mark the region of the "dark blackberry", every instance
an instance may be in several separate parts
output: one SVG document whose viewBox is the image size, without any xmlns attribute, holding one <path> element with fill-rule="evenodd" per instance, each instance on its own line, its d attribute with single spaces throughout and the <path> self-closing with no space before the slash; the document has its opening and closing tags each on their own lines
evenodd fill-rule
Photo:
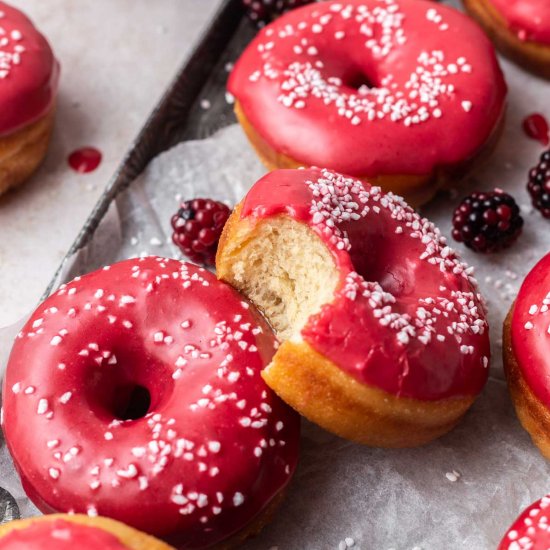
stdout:
<svg viewBox="0 0 550 550">
<path fill-rule="evenodd" d="M 524 223 L 517 205 L 513 197 L 499 189 L 492 192 L 475 192 L 465 198 L 455 210 L 453 216 L 453 228 L 452 235 L 455 240 L 463 243 L 468 247 L 477 252 L 495 252 L 508 247 L 519 237 Z"/>
<path fill-rule="evenodd" d="M 284 13 L 291 10 L 311 3 L 316 0 L 242 0 L 245 11 L 250 20 L 252 20 L 258 27 L 262 27 L 275 19 Z"/>
<path fill-rule="evenodd" d="M 178 211 L 171 219 L 173 230 L 172 240 L 188 258 L 196 263 L 212 266 L 215 264 L 215 257 L 220 236 L 231 211 L 225 204 L 209 199 L 198 198 L 183 203 Z"/>
<path fill-rule="evenodd" d="M 531 197 L 533 206 L 542 213 L 545 218 L 550 218 L 550 149 L 541 154 L 538 165 L 532 168 L 529 173 L 529 180 L 527 186 L 528 191 Z"/>
</svg>

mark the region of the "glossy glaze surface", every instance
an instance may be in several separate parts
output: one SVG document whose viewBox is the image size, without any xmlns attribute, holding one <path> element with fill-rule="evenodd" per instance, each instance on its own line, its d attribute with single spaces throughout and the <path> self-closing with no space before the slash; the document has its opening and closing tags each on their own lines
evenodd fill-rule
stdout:
<svg viewBox="0 0 550 550">
<path fill-rule="evenodd" d="M 482 388 L 488 376 L 489 340 L 485 311 L 475 283 L 471 277 L 472 269 L 463 264 L 430 222 L 422 218 L 396 196 L 382 193 L 379 188 L 323 170 L 281 170 L 270 173 L 255 184 L 244 201 L 241 217 L 259 220 L 280 214 L 286 214 L 310 226 L 331 251 L 340 274 L 340 281 L 333 301 L 309 319 L 302 331 L 302 337 L 317 350 L 357 380 L 399 396 L 429 400 L 476 395 Z"/>
<path fill-rule="evenodd" d="M 182 548 L 202 548 L 236 532 L 257 516 L 289 481 L 298 460 L 299 418 L 263 383 L 260 372 L 274 353 L 275 342 L 271 332 L 256 312 L 235 291 L 201 268 L 176 261 L 150 257 L 125 261 L 65 284 L 36 310 L 16 339 L 8 364 L 3 395 L 5 437 L 28 495 L 42 511 L 78 512 L 114 518 L 146 532 L 157 535 Z M 148 391 L 150 403 L 143 396 Z"/>
<path fill-rule="evenodd" d="M 478 26 L 463 14 L 451 8 L 422 0 L 350 0 L 344 3 L 325 2 L 294 10 L 263 29 L 238 60 L 229 80 L 229 91 L 235 96 L 247 119 L 263 139 L 275 150 L 309 166 L 325 166 L 356 177 L 387 175 L 430 175 L 438 168 L 462 163 L 479 152 L 498 124 L 504 111 L 506 86 L 491 43 Z"/>
</svg>

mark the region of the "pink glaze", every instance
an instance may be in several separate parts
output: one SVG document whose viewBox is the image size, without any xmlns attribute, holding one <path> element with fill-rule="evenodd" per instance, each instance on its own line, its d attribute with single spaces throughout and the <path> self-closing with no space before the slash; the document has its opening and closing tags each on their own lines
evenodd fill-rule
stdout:
<svg viewBox="0 0 550 550">
<path fill-rule="evenodd" d="M 517 519 L 507 532 L 499 545 L 497 550 L 548 550 L 550 547 L 550 495 L 547 495 L 527 508 Z"/>
<path fill-rule="evenodd" d="M 5 437 L 28 495 L 42 511 L 78 512 L 110 517 L 165 539 L 179 548 L 203 548 L 239 531 L 269 504 L 292 477 L 298 457 L 299 419 L 264 383 L 259 373 L 274 353 L 275 341 L 267 325 L 235 291 L 204 270 L 178 261 L 150 257 L 117 263 L 65 285 L 38 307 L 16 339 L 7 368 L 3 395 Z M 148 389 L 152 400 L 146 416 L 135 420 L 120 420 L 136 385 Z"/>
<path fill-rule="evenodd" d="M 550 407 L 550 311 L 550 253 L 540 260 L 527 276 L 523 283 L 516 300 L 513 313 L 511 331 L 513 351 L 523 375 L 531 389 L 540 400 Z"/>
<path fill-rule="evenodd" d="M 550 2 L 547 0 L 488 0 L 505 20 L 510 30 L 513 32 L 522 40 L 543 43 L 541 44 L 550 45 Z"/>
<path fill-rule="evenodd" d="M 59 66 L 47 41 L 24 14 L 4 2 L 0 2 L 0 135 L 9 134 L 35 121 L 45 114 L 52 104 L 56 95 L 59 75 Z"/>
<path fill-rule="evenodd" d="M 476 24 L 455 9 L 422 0 L 348 0 L 344 2 L 322 2 L 291 11 L 262 30 L 241 56 L 230 77 L 229 90 L 239 102 L 245 115 L 263 139 L 273 148 L 306 165 L 326 166 L 353 176 L 375 176 L 385 174 L 429 175 L 438 167 L 461 163 L 479 152 L 501 119 L 505 107 L 506 86 L 490 42 Z"/>
<path fill-rule="evenodd" d="M 359 381 L 398 396 L 430 400 L 477 395 L 488 377 L 489 338 L 485 311 L 474 280 L 470 276 L 472 269 L 460 262 L 433 224 L 422 218 L 395 195 L 382 193 L 380 189 L 324 170 L 279 170 L 266 175 L 254 185 L 244 201 L 242 216 L 260 219 L 284 213 L 311 227 L 329 248 L 340 273 L 340 281 L 333 301 L 309 319 L 301 335 L 311 346 Z"/>
<path fill-rule="evenodd" d="M 16 529 L 0 538 L 0 550 L 128 550 L 127 546 L 123 544 L 114 535 L 99 528 L 60 519 L 36 522 L 23 529 Z"/>
</svg>

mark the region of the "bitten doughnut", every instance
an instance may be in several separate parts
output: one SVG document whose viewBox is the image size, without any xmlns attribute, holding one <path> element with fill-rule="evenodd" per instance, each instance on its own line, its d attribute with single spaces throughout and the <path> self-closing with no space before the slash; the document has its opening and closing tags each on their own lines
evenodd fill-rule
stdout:
<svg viewBox="0 0 550 550">
<path fill-rule="evenodd" d="M 522 67 L 527 69 L 545 78 L 550 79 L 550 2 L 546 0 L 463 0 L 464 5 L 467 10 L 483 27 L 499 49 Z"/>
<path fill-rule="evenodd" d="M 18 10 L 0 1 L 0 195 L 10 188 L 17 186 L 28 178 L 39 166 L 46 154 L 54 121 L 54 108 L 59 72 L 59 66 L 47 41 L 26 16 Z"/>
<path fill-rule="evenodd" d="M 217 258 L 218 276 L 248 296 L 265 314 L 283 343 L 262 376 L 271 388 L 300 413 L 335 434 L 364 444 L 393 447 L 410 446 L 426 443 L 450 430 L 468 409 L 488 379 L 489 335 L 483 303 L 469 269 L 446 244 L 436 228 L 395 195 L 383 193 L 380 188 L 325 170 L 276 170 L 258 181 L 230 217 L 221 238 Z"/>
<path fill-rule="evenodd" d="M 152 537 L 116 521 L 100 517 L 91 518 L 85 515 L 70 514 L 56 514 L 9 522 L 0 526 L 0 550 L 174 550 L 172 547 Z"/>
<path fill-rule="evenodd" d="M 550 495 L 547 495 L 527 508 L 516 520 L 507 532 L 499 545 L 497 550 L 548 550 L 550 547 Z"/>
<path fill-rule="evenodd" d="M 231 74 L 228 86 L 235 99 L 236 114 L 253 146 L 268 169 L 307 166 L 323 166 L 372 183 L 403 196 L 414 206 L 429 200 L 441 185 L 458 177 L 497 139 L 505 110 L 506 86 L 491 43 L 475 23 L 454 9 L 423 0 L 349 0 L 315 3 L 289 12 L 261 31 L 241 56 Z"/>
<path fill-rule="evenodd" d="M 204 548 L 233 535 L 238 540 L 259 530 L 277 506 L 297 464 L 300 418 L 267 387 L 259 374 L 274 352 L 275 340 L 264 320 L 234 290 L 203 269 L 173 260 L 150 257 L 125 261 L 77 279 L 64 286 L 39 306 L 17 337 L 7 367 L 3 394 L 5 438 L 27 494 L 42 512 L 62 511 L 107 516 L 159 537 L 180 548 Z"/>
<path fill-rule="evenodd" d="M 547 254 L 528 274 L 521 287 L 516 300 L 512 306 L 504 324 L 504 365 L 508 384 L 513 402 L 520 421 L 544 456 L 550 460 L 550 328 L 550 254 Z"/>
</svg>

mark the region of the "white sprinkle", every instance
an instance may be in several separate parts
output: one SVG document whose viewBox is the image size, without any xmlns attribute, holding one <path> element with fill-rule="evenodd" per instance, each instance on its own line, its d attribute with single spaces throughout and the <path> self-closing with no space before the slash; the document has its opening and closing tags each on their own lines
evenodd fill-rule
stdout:
<svg viewBox="0 0 550 550">
<path fill-rule="evenodd" d="M 208 443 L 208 447 L 210 451 L 214 453 L 218 453 L 220 451 L 221 447 L 221 446 L 220 442 L 216 441 L 211 441 Z"/>
<path fill-rule="evenodd" d="M 460 477 L 460 473 L 454 470 L 451 472 L 447 472 L 445 475 L 448 480 L 453 483 L 458 481 Z"/>
<path fill-rule="evenodd" d="M 238 492 L 236 492 L 233 497 L 233 502 L 234 506 L 238 507 L 238 506 L 242 505 L 244 501 L 244 497 L 242 493 Z"/>
<path fill-rule="evenodd" d="M 39 401 L 37 409 L 37 413 L 38 415 L 42 415 L 46 413 L 48 409 L 48 400 L 44 398 L 43 398 L 39 400 Z"/>
<path fill-rule="evenodd" d="M 67 404 L 71 398 L 72 396 L 72 392 L 70 391 L 66 392 L 59 398 L 59 401 L 63 404 Z"/>
</svg>

